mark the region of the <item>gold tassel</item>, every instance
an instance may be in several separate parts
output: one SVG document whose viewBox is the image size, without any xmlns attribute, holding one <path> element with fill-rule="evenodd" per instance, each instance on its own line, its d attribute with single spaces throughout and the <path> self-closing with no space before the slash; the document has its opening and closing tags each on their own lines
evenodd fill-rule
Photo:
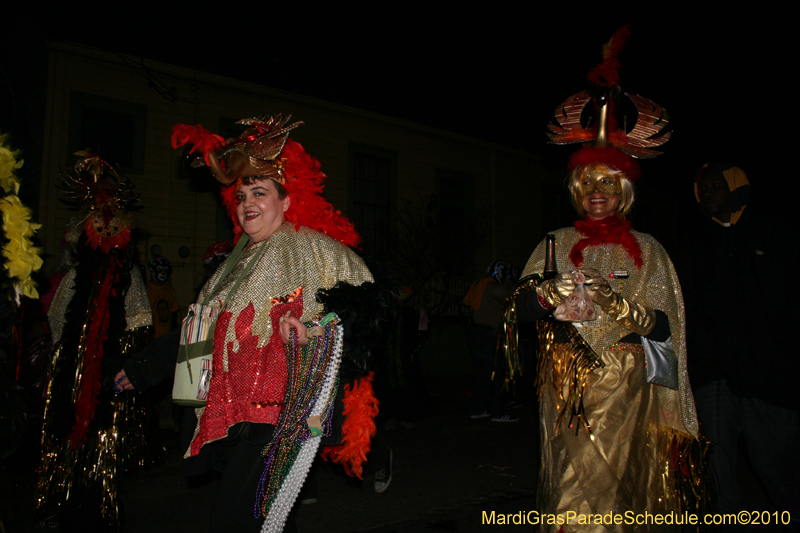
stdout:
<svg viewBox="0 0 800 533">
<path fill-rule="evenodd" d="M 50 391 L 48 386 L 42 438 L 42 460 L 35 489 L 36 510 L 41 516 L 48 510 L 67 501 L 78 492 L 85 490 L 97 490 L 101 496 L 101 515 L 111 526 L 119 527 L 118 474 L 131 469 L 152 464 L 158 458 L 148 448 L 145 432 L 147 413 L 137 402 L 136 396 L 127 394 L 115 398 L 113 419 L 111 427 L 88 433 L 87 439 L 81 446 L 73 447 L 69 443 L 53 437 L 51 429 L 55 412 L 50 407 Z M 121 340 L 122 352 L 130 354 L 138 347 L 144 346 L 150 338 L 152 327 L 126 331 Z M 51 364 L 51 383 L 57 379 L 58 360 L 62 352 L 60 344 L 56 349 Z"/>
<path fill-rule="evenodd" d="M 519 332 L 516 309 L 516 298 L 520 293 L 531 290 L 535 290 L 539 279 L 538 274 L 524 278 L 517 286 L 513 294 L 508 298 L 501 326 L 501 332 L 496 353 L 494 369 L 491 379 L 494 380 L 504 365 L 506 370 L 503 390 L 509 390 L 515 383 L 517 375 L 522 376 L 523 370 L 520 362 L 518 349 L 519 341 Z"/>
<path fill-rule="evenodd" d="M 658 459 L 661 470 L 661 484 L 666 503 L 672 503 L 666 508 L 679 508 L 682 512 L 687 511 L 701 516 L 708 509 L 711 495 L 711 482 L 708 475 L 708 456 L 711 446 L 710 441 L 702 434 L 696 439 L 690 435 L 668 426 L 661 426 L 658 431 L 659 443 L 659 455 Z"/>
<path fill-rule="evenodd" d="M 512 296 L 506 307 L 503 320 L 501 324 L 501 332 L 498 339 L 495 354 L 495 358 L 494 369 L 491 376 L 492 381 L 499 375 L 505 375 L 502 390 L 512 390 L 517 375 L 522 376 L 522 369 L 519 357 L 518 346 L 518 339 L 519 339 L 515 300 Z"/>
<path fill-rule="evenodd" d="M 562 405 L 557 420 L 556 432 L 567 412 L 571 413 L 568 427 L 572 428 L 576 418 L 581 421 L 591 436 L 591 427 L 586 419 L 583 404 L 583 396 L 588 374 L 597 368 L 604 366 L 602 360 L 582 338 L 570 323 L 541 320 L 537 323 L 539 346 L 537 372 L 535 383 L 541 400 L 548 367 L 552 367 L 552 384 Z M 502 330 L 496 357 L 495 369 L 507 367 L 504 389 L 512 388 L 517 375 L 522 375 L 522 369 L 519 357 L 518 344 L 519 337 L 516 310 L 516 297 L 523 292 L 535 290 L 541 278 L 538 274 L 522 279 L 508 300 L 502 324 Z M 566 339 L 567 343 L 556 343 L 557 336 L 559 340 Z M 497 375 L 496 371 L 492 376 L 492 380 Z M 563 392 L 567 388 L 566 398 Z"/>
<path fill-rule="evenodd" d="M 569 411 L 570 415 L 567 427 L 571 429 L 576 421 L 576 432 L 582 420 L 585 428 L 591 436 L 591 427 L 585 415 L 583 400 L 586 384 L 586 378 L 590 372 L 605 366 L 602 360 L 578 333 L 572 324 L 565 322 L 540 320 L 537 324 L 539 342 L 538 367 L 536 382 L 540 400 L 546 383 L 548 366 L 551 370 L 551 382 L 560 404 L 558 417 L 556 421 L 555 434 L 559 432 L 563 418 Z M 556 338 L 569 340 L 567 342 L 556 342 Z"/>
<path fill-rule="evenodd" d="M 42 460 L 35 492 L 37 512 L 43 513 L 48 509 L 70 500 L 73 496 L 78 497 L 83 490 L 97 490 L 101 497 L 100 515 L 111 525 L 119 527 L 118 474 L 123 470 L 128 458 L 123 453 L 127 439 L 125 428 L 140 428 L 144 412 L 135 406 L 135 398 L 131 396 L 118 401 L 114 415 L 112 426 L 103 430 L 89 433 L 84 444 L 76 448 L 58 439 L 52 438 L 46 430 L 43 434 Z M 127 420 L 128 415 L 135 417 Z"/>
</svg>

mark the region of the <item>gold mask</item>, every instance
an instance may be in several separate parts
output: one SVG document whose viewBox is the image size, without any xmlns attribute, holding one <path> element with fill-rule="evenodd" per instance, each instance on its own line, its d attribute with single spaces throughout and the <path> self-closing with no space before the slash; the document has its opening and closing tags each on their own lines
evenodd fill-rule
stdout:
<svg viewBox="0 0 800 533">
<path fill-rule="evenodd" d="M 614 175 L 600 171 L 590 171 L 580 178 L 577 188 L 577 192 L 581 197 L 589 195 L 593 193 L 597 190 L 604 194 L 611 195 L 618 195 L 622 194 L 622 186 L 619 178 Z"/>
</svg>

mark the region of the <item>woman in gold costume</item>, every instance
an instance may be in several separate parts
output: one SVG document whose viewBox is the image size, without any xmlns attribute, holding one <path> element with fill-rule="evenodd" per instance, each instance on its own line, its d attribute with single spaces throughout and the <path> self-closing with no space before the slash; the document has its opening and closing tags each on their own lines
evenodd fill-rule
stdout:
<svg viewBox="0 0 800 533">
<path fill-rule="evenodd" d="M 544 281 L 536 275 L 545 268 L 546 244 L 541 242 L 528 261 L 515 300 L 518 320 L 538 320 L 541 460 L 537 504 L 541 519 L 540 531 L 588 531 L 679 530 L 684 519 L 677 515 L 701 495 L 696 460 L 698 424 L 686 370 L 685 323 L 681 290 L 673 265 L 663 247 L 649 235 L 634 231 L 626 217 L 634 202 L 634 183 L 641 171 L 633 157 L 652 157 L 658 153 L 648 148 L 666 142 L 668 135 L 652 138 L 666 123 L 666 113 L 655 102 L 627 94 L 639 111 L 635 128 L 627 133 L 616 128 L 614 98 L 619 96 L 616 56 L 628 31 L 623 27 L 605 48 L 605 61 L 589 73 L 593 88 L 569 98 L 557 114 L 559 125 L 551 125 L 551 139 L 558 144 L 586 142 L 570 159 L 568 184 L 574 207 L 583 218 L 570 227 L 555 231 L 555 256 L 558 274 Z M 644 345 L 664 347 L 666 354 L 646 369 Z M 581 126 L 581 111 L 593 102 L 595 119 L 593 128 Z M 671 516 L 666 526 L 652 517 Z"/>
<path fill-rule="evenodd" d="M 595 163 L 573 169 L 570 185 L 574 201 L 585 218 L 570 228 L 557 229 L 555 251 L 560 273 L 517 300 L 519 317 L 542 315 L 552 309 L 558 317 L 582 279 L 584 294 L 592 299 L 594 318 L 580 322 L 540 322 L 540 370 L 541 458 L 538 500 L 540 513 L 565 516 L 574 511 L 573 524 L 555 524 L 544 531 L 632 530 L 634 525 L 599 526 L 577 525 L 578 518 L 610 513 L 634 520 L 645 513 L 680 511 L 672 452 L 688 445 L 697 433 L 696 416 L 686 376 L 683 303 L 677 276 L 664 249 L 651 236 L 634 231 L 624 217 L 633 202 L 631 182 L 624 173 L 605 163 Z M 677 390 L 647 382 L 642 336 L 661 343 L 670 337 L 679 361 Z M 545 260 L 545 243 L 538 246 L 525 267 L 523 277 L 543 271 Z"/>
</svg>

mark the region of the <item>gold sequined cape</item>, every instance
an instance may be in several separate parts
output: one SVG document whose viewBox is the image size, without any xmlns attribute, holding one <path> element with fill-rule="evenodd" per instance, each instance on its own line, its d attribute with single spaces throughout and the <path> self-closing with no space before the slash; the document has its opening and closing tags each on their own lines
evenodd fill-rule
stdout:
<svg viewBox="0 0 800 533">
<path fill-rule="evenodd" d="M 373 280 L 372 275 L 359 257 L 350 249 L 333 239 L 306 227 L 295 228 L 291 223 L 285 223 L 267 240 L 248 247 L 225 279 L 220 283 L 219 279 L 227 264 L 223 263 L 205 285 L 199 296 L 199 301 L 209 300 L 209 305 L 221 306 L 251 259 L 257 261 L 243 278 L 235 294 L 230 295 L 226 310 L 233 315 L 226 330 L 222 330 L 219 321 L 214 334 L 215 349 L 212 375 L 207 406 L 198 410 L 198 425 L 194 441 L 186 455 L 197 455 L 202 445 L 225 437 L 230 426 L 243 421 L 265 423 L 264 412 L 270 412 L 275 424 L 284 398 L 265 395 L 281 386 L 284 393 L 286 376 L 220 376 L 219 372 L 256 364 L 243 359 L 254 356 L 253 352 L 235 351 L 257 337 L 255 347 L 260 349 L 268 345 L 274 332 L 270 312 L 275 303 L 302 288 L 303 298 L 303 311 L 300 320 L 306 323 L 319 316 L 323 307 L 314 299 L 319 288 L 330 288 L 341 280 L 357 286 Z M 236 330 L 235 323 L 243 311 L 252 312 L 253 307 L 255 311 L 250 328 Z M 231 382 L 237 379 L 249 379 L 250 397 L 230 397 L 246 387 Z M 278 354 L 258 352 L 258 357 L 284 357 L 282 342 Z M 219 336 L 224 336 L 224 346 L 232 348 L 227 351 L 217 352 Z M 281 384 L 269 383 L 274 379 L 284 380 Z M 220 397 L 220 387 L 225 387 L 224 398 Z"/>
<path fill-rule="evenodd" d="M 631 332 L 610 318 L 595 304 L 597 320 L 578 325 L 577 330 L 604 362 L 604 366 L 592 370 L 585 379 L 583 398 L 587 426 L 578 422 L 568 429 L 569 417 L 557 418 L 568 390 L 556 386 L 564 360 L 569 358 L 568 345 L 555 345 L 540 364 L 540 425 L 541 458 L 537 506 L 540 513 L 559 514 L 574 512 L 576 517 L 612 513 L 635 517 L 639 513 L 677 511 L 680 507 L 666 457 L 676 439 L 692 439 L 698 436 L 698 423 L 686 367 L 685 320 L 682 294 L 675 270 L 663 247 L 649 235 L 632 231 L 642 250 L 643 267 L 637 270 L 633 260 L 622 246 L 614 244 L 586 247 L 583 268 L 595 268 L 605 276 L 616 270 L 628 271 L 629 279 L 614 278 L 609 280 L 612 289 L 630 300 L 667 315 L 675 350 L 679 358 L 679 391 L 647 384 L 644 354 L 613 345 Z M 576 269 L 568 257 L 572 247 L 582 237 L 573 227 L 555 231 L 557 265 L 560 272 Z M 563 526 L 565 531 L 632 531 L 634 526 L 578 524 L 574 521 Z M 543 272 L 546 245 L 543 241 L 533 253 L 524 270 L 523 276 Z M 542 525 L 540 531 L 556 532 L 561 525 Z M 654 526 L 662 530 L 670 526 Z"/>
</svg>

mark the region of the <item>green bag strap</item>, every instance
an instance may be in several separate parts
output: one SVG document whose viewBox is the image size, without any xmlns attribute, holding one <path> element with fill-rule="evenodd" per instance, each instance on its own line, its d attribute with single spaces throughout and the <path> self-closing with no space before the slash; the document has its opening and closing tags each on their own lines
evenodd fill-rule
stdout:
<svg viewBox="0 0 800 533">
<path fill-rule="evenodd" d="M 187 362 L 187 366 L 189 373 L 190 383 L 192 383 L 191 368 L 191 360 L 202 356 L 209 353 L 213 348 L 213 337 L 216 324 L 216 318 L 210 325 L 210 333 L 207 339 L 203 341 L 189 345 L 182 345 L 179 350 L 177 363 Z M 238 262 L 250 239 L 247 235 L 243 235 L 232 252 L 227 265 L 219 281 L 213 290 L 207 294 L 211 295 L 230 273 L 233 268 Z M 231 295 L 235 294 L 244 278 L 249 274 L 254 266 L 259 260 L 268 246 L 264 246 L 260 252 L 251 259 L 238 277 L 236 281 L 228 293 L 220 311 L 224 310 L 230 299 Z M 208 296 L 203 304 L 208 306 Z"/>
<path fill-rule="evenodd" d="M 267 249 L 267 245 L 264 245 L 258 254 L 254 255 L 243 270 L 226 296 L 226 298 L 220 310 L 220 312 L 226 308 L 228 302 L 233 294 L 237 292 L 240 285 L 244 278 L 248 276 L 255 264 L 259 261 L 261 257 Z"/>
<path fill-rule="evenodd" d="M 238 262 L 240 257 L 249 243 L 250 239 L 248 235 L 243 234 L 234 248 L 228 259 L 226 266 L 219 280 L 213 289 L 208 292 L 206 297 L 202 304 L 203 306 L 208 305 L 210 296 L 215 292 L 224 281 Z"/>
<path fill-rule="evenodd" d="M 204 306 L 208 306 L 209 296 L 214 293 L 224 280 L 230 273 L 234 266 L 238 261 L 250 238 L 244 235 L 240 240 L 231 256 L 229 261 L 219 281 L 213 290 L 209 291 L 208 295 L 203 303 Z M 254 255 L 239 275 L 234 284 L 228 292 L 224 301 L 220 309 L 220 313 L 225 309 L 232 295 L 236 293 L 243 280 L 252 270 L 254 266 L 260 259 L 267 249 L 266 245 L 261 248 L 258 254 Z M 210 333 L 209 338 L 212 338 L 216 322 L 216 318 L 210 326 Z"/>
<path fill-rule="evenodd" d="M 224 281 L 238 262 L 240 258 L 250 241 L 250 237 L 245 234 L 240 239 L 230 256 L 222 275 L 214 288 L 208 292 L 203 305 L 208 305 L 210 297 Z M 267 247 L 265 244 L 260 253 L 253 257 L 237 279 L 234 285 L 228 293 L 222 306 L 221 310 L 225 308 L 230 298 L 237 290 L 243 279 L 249 274 L 253 267 L 258 261 L 265 251 Z"/>
</svg>

